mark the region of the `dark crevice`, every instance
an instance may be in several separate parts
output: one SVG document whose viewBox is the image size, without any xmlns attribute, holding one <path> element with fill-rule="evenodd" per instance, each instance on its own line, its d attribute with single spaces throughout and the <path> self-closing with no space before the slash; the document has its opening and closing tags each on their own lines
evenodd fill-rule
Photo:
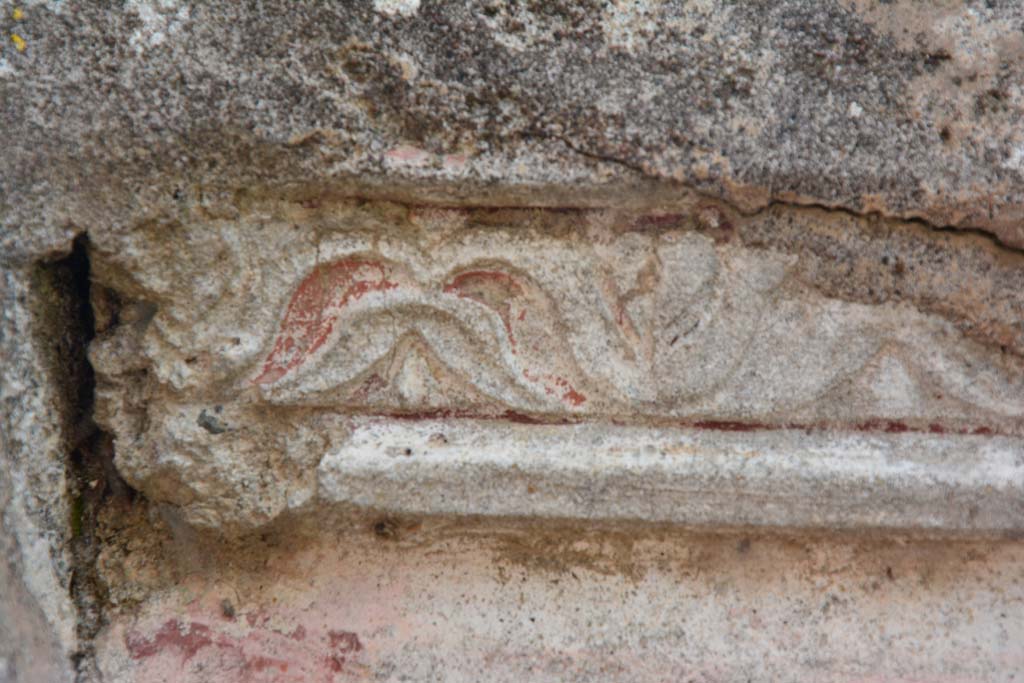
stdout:
<svg viewBox="0 0 1024 683">
<path fill-rule="evenodd" d="M 972 235 L 980 238 L 999 250 L 1019 255 L 1024 255 L 1024 248 L 1005 243 L 995 234 L 984 229 L 967 226 L 940 225 L 918 216 L 904 216 L 876 211 L 859 211 L 845 206 L 831 205 L 813 201 L 803 202 L 773 199 L 767 205 L 752 212 L 736 210 L 744 216 L 754 216 L 778 207 L 785 210 L 818 210 L 835 214 L 841 214 L 857 220 L 874 220 L 919 227 L 929 231 L 965 236 Z"/>
<path fill-rule="evenodd" d="M 94 336 L 95 324 L 90 299 L 89 263 L 87 249 L 87 236 L 81 235 L 75 239 L 71 253 L 62 261 L 57 263 L 57 268 L 67 268 L 69 282 L 67 310 L 69 314 L 66 324 L 71 334 L 71 345 L 69 349 L 69 360 L 74 366 L 74 384 L 69 389 L 69 397 L 73 410 L 74 430 L 71 444 L 73 448 L 92 438 L 97 430 L 92 418 L 95 390 L 95 376 L 87 357 L 88 345 Z"/>
<path fill-rule="evenodd" d="M 868 220 L 876 219 L 918 226 L 932 231 L 972 235 L 979 237 L 1001 250 L 1024 255 L 1024 248 L 1006 243 L 990 230 L 969 226 L 942 225 L 928 220 L 920 216 L 908 216 L 878 211 L 859 211 L 848 206 L 832 205 L 819 201 L 809 200 L 805 202 L 772 198 L 765 204 L 752 209 L 741 207 L 723 196 L 685 184 L 686 189 L 701 197 L 718 202 L 745 217 L 753 217 L 777 207 L 792 210 L 805 210 L 816 209 L 845 215 L 855 219 Z M 571 151 L 586 158 L 605 163 L 616 165 L 640 176 L 663 181 L 667 179 L 636 163 L 615 156 L 583 149 L 573 144 L 563 136 L 555 136 L 548 134 L 538 134 L 538 137 L 557 140 Z"/>
<path fill-rule="evenodd" d="M 101 510 L 115 500 L 131 502 L 135 494 L 119 476 L 114 466 L 113 438 L 97 426 L 93 418 L 96 385 L 94 372 L 88 360 L 88 346 L 95 335 L 95 321 L 91 300 L 90 271 L 87 236 L 83 234 L 75 239 L 71 253 L 64 259 L 41 267 L 52 288 L 56 315 L 52 323 L 54 337 L 53 348 L 64 406 L 67 459 L 67 497 L 69 501 L 68 547 L 71 558 L 70 593 L 78 613 L 77 628 L 78 649 L 71 657 L 77 680 L 101 680 L 96 667 L 93 640 L 104 624 L 103 608 L 107 591 L 97 573 L 96 564 L 101 545 L 97 532 Z"/>
</svg>

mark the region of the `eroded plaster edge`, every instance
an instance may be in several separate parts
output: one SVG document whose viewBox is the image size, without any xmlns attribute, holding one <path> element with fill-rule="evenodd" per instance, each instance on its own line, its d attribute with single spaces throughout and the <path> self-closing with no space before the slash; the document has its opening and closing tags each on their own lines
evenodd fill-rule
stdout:
<svg viewBox="0 0 1024 683">
<path fill-rule="evenodd" d="M 48 294 L 33 284 L 32 268 L 0 271 L 0 357 L 0 429 L 0 487 L 7 489 L 5 506 L 0 511 L 0 531 L 13 539 L 13 555 L 5 558 L 35 604 L 44 623 L 36 627 L 47 632 L 21 631 L 24 642 L 12 644 L 21 652 L 22 668 L 20 676 L 52 676 L 54 680 L 71 680 L 71 656 L 78 650 L 77 612 L 69 590 L 71 559 L 64 530 L 68 513 L 65 472 L 65 443 L 60 403 L 38 331 L 43 325 L 34 309 Z M 15 620 L 37 618 L 25 613 L 10 616 Z"/>
</svg>

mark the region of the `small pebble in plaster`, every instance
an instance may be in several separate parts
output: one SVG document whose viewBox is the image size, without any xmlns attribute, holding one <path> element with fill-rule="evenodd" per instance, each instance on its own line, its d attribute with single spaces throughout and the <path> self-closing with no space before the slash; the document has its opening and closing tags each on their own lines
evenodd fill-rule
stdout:
<svg viewBox="0 0 1024 683">
<path fill-rule="evenodd" d="M 197 418 L 197 424 L 211 434 L 221 434 L 229 430 L 228 425 L 216 417 L 207 413 L 206 409 L 202 410 Z"/>
</svg>

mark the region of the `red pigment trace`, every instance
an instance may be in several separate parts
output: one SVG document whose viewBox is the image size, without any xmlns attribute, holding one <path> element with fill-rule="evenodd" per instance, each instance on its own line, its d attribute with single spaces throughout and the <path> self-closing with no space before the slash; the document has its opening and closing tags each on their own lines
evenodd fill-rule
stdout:
<svg viewBox="0 0 1024 683">
<path fill-rule="evenodd" d="M 564 389 L 563 400 L 575 406 L 579 406 L 587 400 L 585 396 L 573 388 L 566 379 L 556 376 L 551 377 L 557 386 Z"/>
<path fill-rule="evenodd" d="M 191 623 L 185 631 L 179 619 L 169 619 L 150 639 L 135 633 L 126 634 L 125 641 L 130 657 L 136 660 L 152 657 L 168 651 L 173 651 L 179 653 L 183 662 L 189 661 L 203 649 L 212 646 L 232 652 L 243 662 L 244 670 L 248 672 L 257 672 L 273 668 L 285 673 L 290 665 L 282 660 L 261 655 L 247 656 L 240 645 L 236 640 L 223 636 L 214 637 L 213 631 L 205 624 Z"/>
<path fill-rule="evenodd" d="M 333 651 L 327 657 L 327 663 L 333 672 L 341 672 L 349 656 L 353 653 L 363 650 L 363 646 L 356 633 L 345 631 L 335 631 L 333 630 L 328 632 L 330 646 Z"/>
<path fill-rule="evenodd" d="M 351 258 L 318 267 L 300 283 L 290 301 L 273 349 L 266 360 L 261 374 L 253 380 L 253 384 L 268 384 L 276 381 L 304 363 L 306 359 L 323 345 L 333 331 L 336 322 L 345 306 L 370 292 L 394 289 L 399 285 L 387 279 L 387 269 L 381 261 Z M 368 271 L 377 273 L 377 278 L 366 277 Z"/>
<path fill-rule="evenodd" d="M 183 660 L 187 661 L 194 657 L 200 650 L 214 644 L 210 629 L 207 625 L 193 623 L 183 632 L 181 623 L 176 619 L 171 619 L 164 623 L 162 627 L 150 638 L 146 638 L 136 633 L 126 635 L 125 642 L 130 656 L 135 660 L 154 656 L 166 650 L 172 649 L 180 651 Z"/>
<path fill-rule="evenodd" d="M 292 664 L 301 663 L 308 657 L 315 657 L 324 664 L 327 670 L 337 673 L 343 671 L 345 663 L 365 648 L 356 633 L 342 630 L 329 630 L 326 635 L 326 648 L 315 655 L 307 649 L 291 650 L 295 657 L 291 661 L 261 654 L 246 653 L 244 645 L 251 636 L 242 639 L 226 634 L 216 632 L 203 623 L 191 623 L 186 626 L 177 619 L 169 619 L 149 638 L 137 632 L 126 633 L 125 642 L 129 656 L 136 661 L 164 654 L 177 655 L 183 664 L 194 658 L 202 650 L 209 647 L 219 648 L 228 661 L 236 662 L 232 667 L 241 676 L 236 680 L 251 680 L 250 675 L 270 670 L 280 672 L 279 676 L 289 671 Z M 273 632 L 294 641 L 304 641 L 307 635 L 305 627 L 299 625 L 291 633 Z M 248 619 L 251 625 L 255 621 Z"/>
<path fill-rule="evenodd" d="M 664 421 L 659 424 L 687 429 L 699 429 L 728 432 L 745 432 L 785 430 L 847 432 L 852 431 L 870 433 L 920 433 L 988 436 L 992 435 L 1003 436 L 1007 434 L 987 426 L 953 428 L 936 423 L 921 427 L 895 422 L 877 420 L 857 424 L 789 423 L 772 424 L 768 423 L 719 420 L 683 420 Z M 452 420 L 499 420 L 512 423 L 531 425 L 558 425 L 581 424 L 596 421 L 604 421 L 617 426 L 631 426 L 637 424 L 630 420 L 596 416 L 591 418 L 580 415 L 530 414 L 509 409 L 499 413 L 495 413 L 473 409 L 453 409 L 441 408 L 416 411 L 371 411 L 362 413 L 367 416 L 380 417 L 403 421 Z"/>
<path fill-rule="evenodd" d="M 512 325 L 512 320 L 523 321 L 528 311 L 524 303 L 517 314 L 513 317 L 513 305 L 516 299 L 526 299 L 526 290 L 513 276 L 505 272 L 490 270 L 474 270 L 459 274 L 442 290 L 446 293 L 452 293 L 460 297 L 473 300 L 489 308 L 498 314 L 502 321 L 509 339 L 512 352 L 516 354 L 516 341 Z M 523 369 L 523 376 L 530 381 L 543 383 L 547 394 L 554 395 L 559 392 L 563 401 L 572 406 L 579 406 L 587 400 L 585 396 L 579 392 L 564 378 L 550 374 L 531 375 L 529 370 Z"/>
<path fill-rule="evenodd" d="M 733 421 L 703 420 L 686 425 L 696 428 L 716 431 L 739 432 L 748 432 L 778 429 L 779 427 L 762 423 Z"/>
<path fill-rule="evenodd" d="M 328 636 L 331 647 L 336 649 L 341 652 L 352 652 L 361 651 L 363 647 L 356 633 L 347 631 L 338 631 L 332 630 L 328 632 Z"/>
<path fill-rule="evenodd" d="M 858 431 L 894 433 L 905 433 L 912 430 L 909 426 L 902 422 L 894 421 L 871 420 L 855 425 L 854 429 Z M 929 425 L 930 432 L 935 425 Z"/>
<path fill-rule="evenodd" d="M 270 668 L 275 668 L 282 672 L 286 672 L 289 667 L 288 663 L 283 661 L 263 656 L 256 656 L 250 659 L 246 659 L 244 667 L 247 672 L 255 671 L 256 672 L 263 671 Z"/>
<path fill-rule="evenodd" d="M 447 419 L 458 420 L 500 420 L 513 423 L 532 425 L 559 425 L 578 424 L 582 421 L 576 416 L 533 415 L 513 410 L 505 410 L 501 412 L 488 413 L 479 410 L 467 409 L 435 408 L 434 409 L 413 411 L 379 411 L 362 413 L 369 417 L 382 417 L 394 420 L 409 421 L 443 420 Z"/>
<path fill-rule="evenodd" d="M 502 320 L 514 353 L 516 345 L 511 322 L 512 318 L 511 309 L 513 298 L 522 296 L 524 292 L 523 287 L 510 275 L 501 271 L 481 270 L 473 270 L 458 275 L 441 290 L 446 293 L 473 300 L 495 311 Z M 524 320 L 525 308 L 519 314 L 518 320 Z"/>
<path fill-rule="evenodd" d="M 556 391 L 551 385 L 563 391 L 561 398 L 565 402 L 577 407 L 587 400 L 585 396 L 574 389 L 570 383 L 565 379 L 559 376 L 551 375 L 545 375 L 535 376 L 530 374 L 529 370 L 524 369 L 522 373 L 527 380 L 537 383 L 544 383 L 545 393 L 549 395 L 555 395 Z"/>
</svg>

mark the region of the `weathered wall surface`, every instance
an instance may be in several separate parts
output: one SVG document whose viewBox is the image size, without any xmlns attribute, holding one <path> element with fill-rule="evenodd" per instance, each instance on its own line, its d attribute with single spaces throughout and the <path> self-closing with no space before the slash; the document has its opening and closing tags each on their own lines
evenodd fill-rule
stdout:
<svg viewBox="0 0 1024 683">
<path fill-rule="evenodd" d="M 1024 218 L 1024 5 L 1014 2 L 440 2 L 425 0 L 320 3 L 0 2 L 0 302 L 0 551 L 0 681 L 674 680 L 1013 680 L 1024 672 Z"/>
<path fill-rule="evenodd" d="M 1024 10 L 1017 2 L 951 2 L 928 8 L 903 0 L 880 7 L 859 1 L 543 3 L 384 2 L 209 4 L 147 0 L 118 7 L 88 2 L 30 3 L 18 21 L 4 0 L 3 27 L 26 41 L 20 52 L 7 39 L 0 61 L 0 124 L 11 141 L 1 169 L 5 256 L 27 256 L 79 230 L 157 220 L 190 206 L 214 207 L 240 192 L 271 190 L 309 195 L 360 187 L 384 194 L 408 193 L 484 204 L 597 202 L 656 194 L 677 198 L 688 189 L 720 197 L 749 212 L 777 201 L 796 201 L 924 219 L 935 225 L 984 228 L 1020 247 L 1024 175 L 1022 26 Z"/>
</svg>

